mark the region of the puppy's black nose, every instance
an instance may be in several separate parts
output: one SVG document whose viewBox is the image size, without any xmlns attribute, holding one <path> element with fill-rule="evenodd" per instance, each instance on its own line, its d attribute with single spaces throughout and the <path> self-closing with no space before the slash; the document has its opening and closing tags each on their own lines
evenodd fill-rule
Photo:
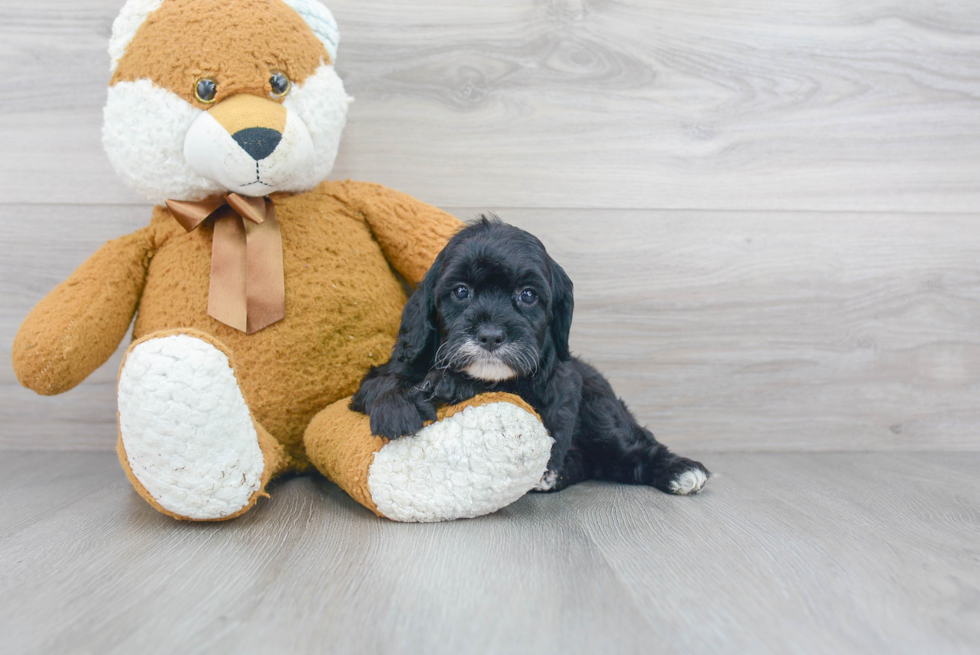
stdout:
<svg viewBox="0 0 980 655">
<path fill-rule="evenodd" d="M 489 325 L 482 325 L 477 332 L 476 337 L 483 348 L 490 352 L 494 351 L 502 345 L 504 341 L 504 332 L 500 327 Z"/>
</svg>

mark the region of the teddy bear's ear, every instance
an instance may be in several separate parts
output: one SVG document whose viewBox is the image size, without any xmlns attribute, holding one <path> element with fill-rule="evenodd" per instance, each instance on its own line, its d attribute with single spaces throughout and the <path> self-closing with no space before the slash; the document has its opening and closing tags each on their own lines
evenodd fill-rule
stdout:
<svg viewBox="0 0 980 655">
<path fill-rule="evenodd" d="M 314 33 L 323 44 L 330 57 L 330 63 L 335 63 L 339 41 L 339 32 L 336 22 L 331 13 L 325 6 L 316 0 L 284 0 L 284 2 L 298 13 L 311 28 Z"/>
<path fill-rule="evenodd" d="M 110 71 L 114 73 L 127 48 L 138 30 L 150 14 L 162 5 L 163 0 L 128 0 L 122 8 L 113 23 L 111 36 L 108 49 L 111 60 Z"/>
</svg>

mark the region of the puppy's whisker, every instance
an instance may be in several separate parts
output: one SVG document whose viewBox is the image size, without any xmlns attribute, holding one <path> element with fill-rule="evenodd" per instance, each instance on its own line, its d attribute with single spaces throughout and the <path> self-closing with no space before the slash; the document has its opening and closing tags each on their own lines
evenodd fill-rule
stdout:
<svg viewBox="0 0 980 655">
<path fill-rule="evenodd" d="M 435 357 L 435 362 L 438 367 L 444 360 L 445 355 L 443 353 L 443 349 L 451 346 L 452 341 L 444 341 L 437 350 Z M 448 330 L 448 334 L 452 334 L 455 329 L 462 319 L 464 317 L 460 316 L 451 324 Z M 444 369 L 448 368 L 449 364 L 439 366 Z M 450 364 L 452 359 L 455 355 L 450 356 Z"/>
<path fill-rule="evenodd" d="M 448 365 L 448 363 L 444 364 L 445 360 L 445 353 L 443 353 L 443 349 L 449 344 L 443 344 L 438 348 L 435 358 L 435 363 L 437 368 L 445 369 Z"/>
</svg>

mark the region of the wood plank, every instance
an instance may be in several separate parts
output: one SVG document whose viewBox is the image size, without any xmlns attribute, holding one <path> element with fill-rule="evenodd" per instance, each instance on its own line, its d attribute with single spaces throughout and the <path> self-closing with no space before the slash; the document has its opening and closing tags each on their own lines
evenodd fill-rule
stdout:
<svg viewBox="0 0 980 655">
<path fill-rule="evenodd" d="M 61 511 L 91 494 L 98 493 L 118 481 L 120 466 L 117 460 L 100 452 L 77 452 L 52 454 L 52 467 L 48 465 L 49 454 L 27 455 L 14 451 L 2 451 L 0 455 L 0 477 L 3 481 L 3 500 L 0 504 L 0 540 L 48 516 Z"/>
<path fill-rule="evenodd" d="M 576 282 L 576 312 L 572 336 L 573 350 L 601 368 L 641 419 L 670 445 L 708 450 L 971 450 L 980 447 L 980 330 L 980 223 L 968 217 L 933 215 L 808 214 L 594 210 L 499 210 L 502 217 L 539 235 Z M 9 255 L 0 262 L 0 359 L 8 362 L 15 329 L 32 306 L 104 240 L 138 227 L 149 213 L 146 207 L 77 207 L 0 205 L 0 243 Z M 109 449 L 115 444 L 115 379 L 120 353 L 77 389 L 57 398 L 40 398 L 19 387 L 9 366 L 0 367 L 0 448 Z M 476 208 L 449 208 L 457 217 L 474 217 Z M 26 232 L 17 217 L 30 213 L 33 230 Z"/>
<path fill-rule="evenodd" d="M 651 511 L 648 498 L 625 486 L 605 486 L 606 503 L 598 505 L 590 488 L 574 488 L 570 500 L 577 517 L 621 579 L 630 580 L 634 599 L 647 616 L 672 618 L 665 640 L 679 651 L 759 653 L 966 653 L 975 648 L 980 619 L 976 606 L 961 602 L 976 592 L 980 575 L 964 568 L 965 559 L 978 551 L 970 532 L 977 530 L 979 515 L 972 497 L 980 458 L 975 452 L 957 462 L 954 455 L 920 454 L 711 455 L 705 461 L 721 475 L 708 483 L 715 486 L 697 503 L 671 503 L 661 511 Z"/>
<path fill-rule="evenodd" d="M 977 449 L 980 444 L 980 330 L 980 224 L 974 218 L 932 215 L 809 214 L 556 210 L 514 211 L 501 214 L 540 236 L 576 282 L 576 312 L 572 335 L 572 348 L 607 374 L 618 392 L 666 443 L 721 450 L 858 450 Z"/>
<path fill-rule="evenodd" d="M 476 8 L 448 0 L 362 2 L 330 1 L 344 34 L 337 68 L 355 99 L 335 176 L 379 181 L 438 205 L 526 207 L 586 207 L 918 211 L 975 212 L 980 199 L 980 5 L 959 0 L 813 1 L 803 9 L 794 0 L 756 0 L 736 6 L 715 0 L 626 0 L 614 3 L 500 1 Z M 13 74 L 0 105 L 0 145 L 17 155 L 0 161 L 1 202 L 131 203 L 136 199 L 114 176 L 98 144 L 108 71 L 107 39 L 120 0 L 41 1 L 11 0 L 0 7 L 0 52 Z"/>
<path fill-rule="evenodd" d="M 197 653 L 440 653 L 641 652 L 684 653 L 970 653 L 980 638 L 978 544 L 980 489 L 980 453 L 826 454 L 714 454 L 705 462 L 718 473 L 702 496 L 677 499 L 646 488 L 587 482 L 558 494 L 530 495 L 491 517 L 433 525 L 398 524 L 378 519 L 321 478 L 299 477 L 275 486 L 270 499 L 239 520 L 216 524 L 181 524 L 156 513 L 132 492 L 119 469 L 107 475 L 107 486 L 53 512 L 44 512 L 1 538 L 0 647 L 4 652 Z M 69 492 L 74 453 L 7 453 L 9 467 L 51 471 L 50 489 Z M 0 501 L 17 481 L 0 478 Z M 107 453 L 86 455 L 94 459 L 115 460 Z"/>
</svg>

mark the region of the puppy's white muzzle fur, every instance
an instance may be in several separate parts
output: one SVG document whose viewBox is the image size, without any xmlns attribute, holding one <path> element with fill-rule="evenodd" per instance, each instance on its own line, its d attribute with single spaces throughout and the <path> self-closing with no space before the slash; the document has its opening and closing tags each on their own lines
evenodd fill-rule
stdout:
<svg viewBox="0 0 980 655">
<path fill-rule="evenodd" d="M 478 361 L 468 366 L 465 371 L 470 377 L 488 382 L 499 382 L 505 380 L 514 378 L 516 374 L 512 368 L 497 359 L 488 359 Z"/>
<path fill-rule="evenodd" d="M 202 112 L 188 130 L 184 144 L 184 156 L 189 166 L 198 174 L 233 192 L 248 196 L 262 196 L 278 191 L 307 188 L 316 183 L 306 178 L 311 177 L 314 161 L 314 151 L 312 138 L 304 122 L 293 112 L 288 113 L 279 143 L 271 153 L 256 161 L 209 112 Z"/>
<path fill-rule="evenodd" d="M 497 354 L 490 353 L 474 341 L 468 341 L 459 348 L 457 356 L 462 358 L 466 363 L 462 371 L 473 378 L 488 382 L 498 382 L 516 377 L 516 371 L 502 360 L 501 356 L 507 352 L 507 346 L 502 347 Z"/>
</svg>

